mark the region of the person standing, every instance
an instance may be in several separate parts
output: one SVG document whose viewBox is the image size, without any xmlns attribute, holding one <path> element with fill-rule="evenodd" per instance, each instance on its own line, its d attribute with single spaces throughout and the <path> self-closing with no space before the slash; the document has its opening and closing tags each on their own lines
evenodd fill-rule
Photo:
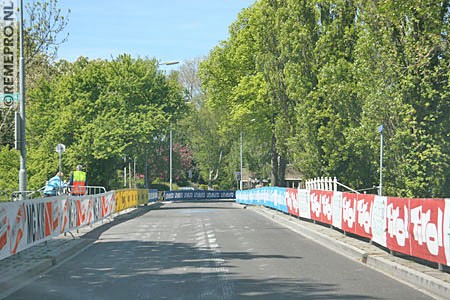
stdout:
<svg viewBox="0 0 450 300">
<path fill-rule="evenodd" d="M 86 193 L 87 179 L 86 172 L 82 171 L 83 167 L 82 165 L 77 165 L 76 170 L 75 170 L 70 178 L 69 183 L 70 188 L 71 186 L 71 194 L 77 196 L 85 195 Z"/>
<path fill-rule="evenodd" d="M 44 196 L 46 197 L 55 196 L 59 194 L 61 194 L 63 188 L 66 187 L 66 183 L 64 183 L 62 179 L 63 177 L 63 173 L 61 172 L 57 172 L 57 174 L 53 177 L 47 181 L 44 191 Z"/>
</svg>

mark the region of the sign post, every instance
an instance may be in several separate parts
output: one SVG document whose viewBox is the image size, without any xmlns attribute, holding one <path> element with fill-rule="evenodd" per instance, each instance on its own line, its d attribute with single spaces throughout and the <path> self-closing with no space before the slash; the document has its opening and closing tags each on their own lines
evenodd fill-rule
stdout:
<svg viewBox="0 0 450 300">
<path fill-rule="evenodd" d="M 62 172 L 62 154 L 65 150 L 65 145 L 63 144 L 58 144 L 56 147 L 56 151 L 59 155 L 59 172 Z"/>
<path fill-rule="evenodd" d="M 383 158 L 383 132 L 384 126 L 382 125 L 381 124 L 378 128 L 378 133 L 380 133 L 380 169 L 379 174 L 380 172 L 379 189 L 379 195 L 382 196 L 382 176 Z"/>
</svg>

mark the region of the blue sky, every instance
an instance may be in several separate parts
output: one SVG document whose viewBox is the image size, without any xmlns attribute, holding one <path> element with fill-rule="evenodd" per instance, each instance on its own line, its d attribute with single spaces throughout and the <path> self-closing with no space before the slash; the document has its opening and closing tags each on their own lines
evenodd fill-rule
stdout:
<svg viewBox="0 0 450 300">
<path fill-rule="evenodd" d="M 58 54 L 59 58 L 73 61 L 80 56 L 85 56 L 92 59 L 97 58 L 109 59 L 123 53 L 144 57 L 155 58 L 160 61 L 181 61 L 206 56 L 220 41 L 228 38 L 228 28 L 237 18 L 238 13 L 243 9 L 253 4 L 256 0 L 130 0 L 126 1 L 112 0 L 59 0 L 59 5 L 65 13 L 70 8 L 69 23 L 66 30 L 69 34 L 69 40 L 60 46 Z"/>
</svg>

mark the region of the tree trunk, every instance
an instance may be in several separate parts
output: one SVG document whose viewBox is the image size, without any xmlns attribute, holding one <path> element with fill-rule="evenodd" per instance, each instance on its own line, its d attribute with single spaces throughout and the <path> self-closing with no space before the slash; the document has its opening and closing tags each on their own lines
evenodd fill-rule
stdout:
<svg viewBox="0 0 450 300">
<path fill-rule="evenodd" d="M 272 135 L 271 154 L 271 163 L 272 167 L 271 178 L 271 186 L 277 186 L 278 184 L 278 154 L 276 148 L 276 138 L 274 132 Z"/>
<path fill-rule="evenodd" d="M 278 164 L 278 186 L 285 187 L 286 187 L 286 183 L 285 178 L 286 171 L 287 161 L 284 155 L 280 155 L 279 157 Z"/>
</svg>

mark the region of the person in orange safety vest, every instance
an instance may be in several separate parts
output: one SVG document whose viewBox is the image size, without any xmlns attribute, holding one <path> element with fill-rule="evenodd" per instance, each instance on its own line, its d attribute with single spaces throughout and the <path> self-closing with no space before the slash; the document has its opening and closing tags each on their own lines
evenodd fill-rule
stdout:
<svg viewBox="0 0 450 300">
<path fill-rule="evenodd" d="M 85 195 L 86 193 L 87 180 L 86 179 L 86 172 L 82 171 L 83 167 L 82 165 L 77 165 L 76 169 L 71 176 L 69 182 L 69 186 L 71 186 L 72 187 L 71 194 L 77 196 Z"/>
</svg>

